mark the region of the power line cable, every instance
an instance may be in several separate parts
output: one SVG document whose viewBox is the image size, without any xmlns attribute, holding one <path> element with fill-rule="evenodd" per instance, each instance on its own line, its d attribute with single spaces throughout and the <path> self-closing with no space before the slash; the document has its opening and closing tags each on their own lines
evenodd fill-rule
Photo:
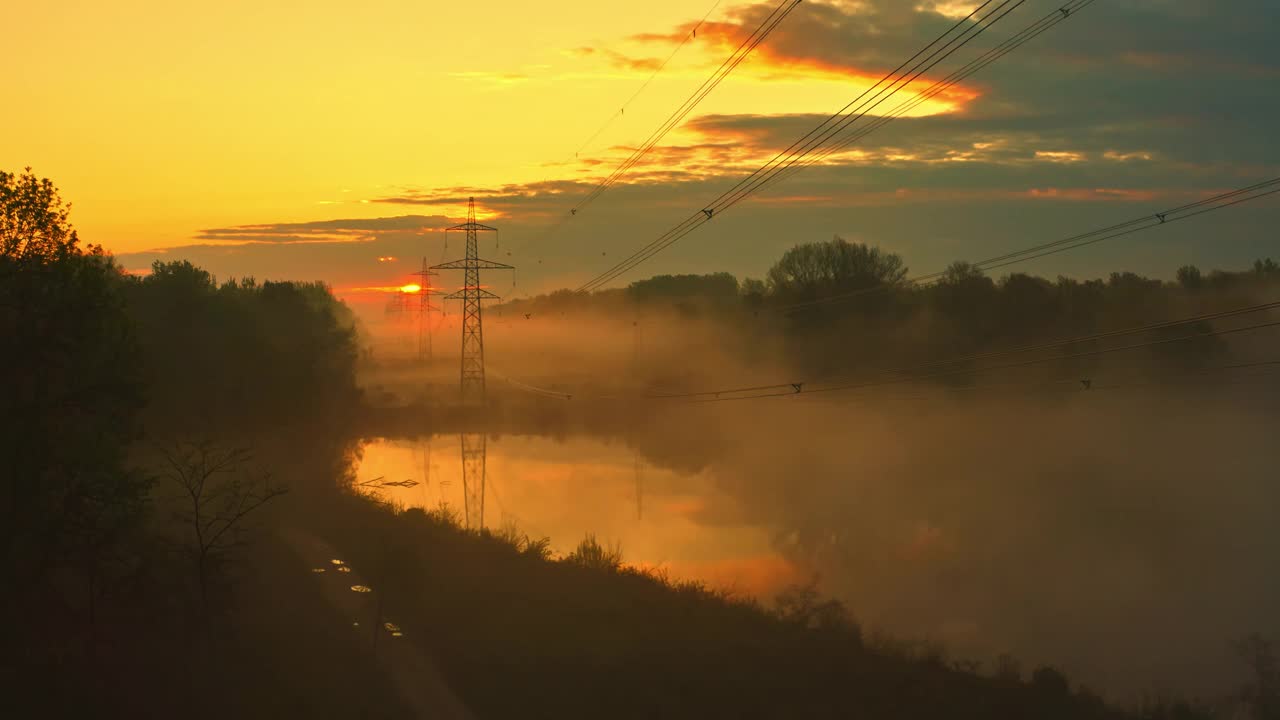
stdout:
<svg viewBox="0 0 1280 720">
<path fill-rule="evenodd" d="M 1280 300 L 1208 313 L 1186 318 L 1147 324 L 1043 343 L 925 362 L 908 366 L 878 371 L 880 375 L 902 375 L 932 368 L 1055 349 L 1121 337 L 1261 312 L 1280 308 Z M 796 385 L 802 386 L 807 383 L 785 382 L 774 384 L 672 394 L 652 394 L 647 397 L 654 399 L 686 399 L 786 389 L 782 394 L 794 394 Z"/>
<path fill-rule="evenodd" d="M 518 249 L 522 250 L 530 244 L 537 242 L 554 233 L 613 185 L 645 156 L 738 66 L 748 57 L 803 0 L 782 0 L 764 20 L 756 27 L 703 83 L 665 120 L 609 175 L 592 189 L 552 226 Z"/>
<path fill-rule="evenodd" d="M 946 388 L 949 393 L 981 391 L 988 394 L 1004 390 L 1023 391 L 1068 391 L 1085 392 L 1168 385 L 1168 377 L 1187 378 L 1215 373 L 1251 369 L 1280 367 L 1280 359 L 1234 363 L 1186 370 L 1169 376 L 1161 376 L 1162 380 L 1146 379 L 1152 376 L 1146 372 L 1134 380 L 1104 383 L 1099 380 L 1105 377 L 1105 373 L 1092 373 L 1086 378 L 1073 378 L 1031 383 L 1022 382 L 1012 383 L 976 383 Z M 1255 373 L 1241 378 L 1236 382 L 1227 384 L 1243 384 L 1242 381 L 1258 378 L 1271 379 L 1275 377 L 1275 373 Z M 899 399 L 926 396 L 919 391 L 907 394 L 894 392 L 892 398 Z"/>
<path fill-rule="evenodd" d="M 816 387 L 806 387 L 807 383 L 792 383 L 793 392 L 774 392 L 695 399 L 688 401 L 696 403 L 722 402 L 794 395 L 809 395 L 842 392 L 909 383 L 941 378 L 1021 368 L 1046 363 L 1097 356 L 1206 338 L 1246 332 L 1280 326 L 1280 320 L 1241 327 L 1200 333 L 1178 337 L 1045 358 L 1039 358 L 979 368 L 961 368 L 918 375 Z"/>
<path fill-rule="evenodd" d="M 1199 201 L 1054 241 L 1029 247 L 972 263 L 973 267 L 983 270 L 992 270 L 1129 235 L 1280 193 L 1280 176 L 1247 187 L 1222 193 Z M 883 284 L 817 299 L 761 309 L 773 312 L 787 312 L 841 302 L 860 297 L 899 288 L 898 284 Z M 945 270 L 906 279 L 905 284 L 925 286 L 939 282 L 947 274 Z"/>
<path fill-rule="evenodd" d="M 579 287 L 579 291 L 591 290 L 606 283 L 651 257 L 680 239 L 756 190 L 769 178 L 815 151 L 821 145 L 913 82 L 966 45 L 1022 4 L 1026 0 L 1005 0 L 981 17 L 977 15 L 990 4 L 990 0 L 977 7 L 972 13 L 841 109 L 707 206 L 614 266 Z M 1053 13 L 1060 18 L 1067 17 L 1096 0 L 1073 0 Z M 1036 28 L 1047 21 L 1042 19 L 1031 25 Z M 866 98 L 871 91 L 876 91 L 872 97 Z M 1026 29 L 1014 37 L 1025 35 Z M 901 70 L 915 62 L 907 71 Z"/>
<path fill-rule="evenodd" d="M 533 393 L 565 400 L 576 398 L 592 400 L 644 400 L 661 401 L 680 400 L 694 402 L 721 401 L 792 395 L 885 385 L 1018 367 L 1109 353 L 1269 327 L 1280 323 L 1267 323 L 1240 328 L 1198 333 L 1151 342 L 1022 361 L 1006 365 L 933 371 L 921 374 L 920 371 L 978 361 L 1056 349 L 1111 339 L 1280 309 L 1278 300 L 1171 320 L 1012 348 L 943 359 L 879 371 L 880 380 L 864 381 L 817 389 L 804 389 L 813 386 L 814 382 L 787 382 L 681 393 L 645 394 L 628 398 L 616 396 L 595 396 L 551 390 L 519 382 L 494 373 L 514 386 Z"/>
<path fill-rule="evenodd" d="M 582 145 L 574 154 L 575 159 L 617 119 L 625 115 L 625 111 L 666 67 L 674 58 L 696 35 L 698 30 L 719 6 L 723 0 L 717 0 L 712 6 L 684 37 L 671 53 L 627 100 L 619 106 L 619 110 L 611 115 Z"/>
<path fill-rule="evenodd" d="M 764 180 L 757 190 L 785 179 L 802 169 L 813 165 L 831 155 L 842 150 L 927 101 L 932 99 L 1057 25 L 1097 0 L 1076 0 L 1043 17 L 934 84 L 925 91 L 905 101 L 892 111 L 876 118 L 865 127 L 825 148 L 815 157 L 809 158 Z"/>
<path fill-rule="evenodd" d="M 783 0 L 747 38 L 742 41 L 738 47 L 702 85 L 621 164 L 617 169 L 571 209 L 571 215 L 575 215 L 616 182 L 675 127 L 777 27 L 802 0 Z"/>
</svg>

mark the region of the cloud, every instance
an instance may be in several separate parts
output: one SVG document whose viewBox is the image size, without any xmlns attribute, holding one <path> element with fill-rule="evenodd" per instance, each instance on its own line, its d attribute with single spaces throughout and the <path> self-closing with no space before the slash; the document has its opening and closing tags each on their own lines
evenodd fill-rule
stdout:
<svg viewBox="0 0 1280 720">
<path fill-rule="evenodd" d="M 500 86 L 507 86 L 526 83 L 534 79 L 530 74 L 523 72 L 500 72 L 478 71 L 462 71 L 449 73 L 449 77 L 472 81 L 481 81 Z"/>
<path fill-rule="evenodd" d="M 403 215 L 395 217 L 356 219 L 343 219 L 305 222 L 253 224 L 201 230 L 195 239 L 226 244 L 250 244 L 255 243 L 288 244 L 302 243 L 306 244 L 368 242 L 376 238 L 379 233 L 391 232 L 414 233 L 432 232 L 449 226 L 455 223 L 444 216 Z"/>
<path fill-rule="evenodd" d="M 1268 29 L 1280 23 L 1280 5 L 1262 0 L 1242 0 L 1227 7 L 1207 0 L 1135 0 L 1123 3 L 1096 3 L 971 79 L 952 111 L 899 119 L 737 206 L 622 279 L 662 272 L 726 271 L 758 277 L 787 246 L 839 234 L 899 251 L 916 270 L 931 272 L 956 259 L 974 259 L 1100 227 L 1280 174 L 1280 148 L 1271 121 L 1280 114 L 1280 97 L 1267 80 L 1280 72 Z M 329 278 L 338 286 L 390 287 L 407 281 L 397 274 L 424 256 L 444 260 L 443 233 L 433 231 L 455 223 L 473 195 L 481 217 L 502 230 L 500 247 L 484 246 L 494 259 L 519 266 L 522 291 L 533 292 L 581 282 L 690 216 L 817 125 L 826 115 L 786 113 L 708 114 L 695 116 L 582 213 L 571 218 L 567 212 L 630 153 L 633 146 L 619 143 L 596 157 L 546 167 L 553 180 L 493 186 L 402 187 L 370 199 L 370 207 L 412 207 L 421 214 L 377 219 L 258 224 L 206 230 L 197 236 L 202 245 L 126 257 L 126 267 L 145 267 L 152 259 L 189 257 L 217 272 L 300 279 Z M 832 97 L 833 110 L 859 93 L 862 79 L 895 67 L 951 24 L 949 3 L 804 2 L 744 69 L 803 81 L 814 74 L 842 73 L 851 80 L 847 97 Z M 1274 206 L 1260 202 L 1147 235 L 1047 259 L 1027 270 L 1088 276 L 1121 268 L 1167 276 L 1187 261 L 1210 267 L 1239 267 L 1273 250 Z M 720 47 L 755 26 L 772 5 L 739 5 L 697 34 L 707 62 L 724 58 Z M 628 59 L 662 55 L 692 27 L 688 24 L 632 37 Z M 1026 7 L 992 30 L 983 49 L 1017 31 L 1045 8 Z M 582 47 L 579 55 L 621 62 L 606 51 Z M 403 264 L 377 263 L 378 256 L 404 257 Z"/>
<path fill-rule="evenodd" d="M 580 47 L 574 49 L 572 53 L 580 57 L 593 57 L 598 56 L 604 58 L 611 66 L 638 72 L 653 72 L 662 66 L 662 59 L 653 57 L 632 57 L 618 51 L 608 48 Z"/>
<path fill-rule="evenodd" d="M 874 2 L 805 2 L 773 30 L 766 41 L 756 48 L 754 55 L 771 67 L 813 68 L 841 74 L 861 73 L 881 75 L 918 50 L 921 38 L 939 34 L 952 23 L 943 19 L 912 12 L 896 0 L 878 0 Z M 736 48 L 770 17 L 778 4 L 771 2 L 758 2 L 733 8 L 725 20 L 704 23 L 698 31 L 698 42 L 715 46 L 719 55 Z M 631 36 L 632 41 L 641 44 L 678 44 L 692 30 L 693 22 L 663 33 L 642 33 Z M 911 52 L 900 54 L 911 46 Z"/>
</svg>

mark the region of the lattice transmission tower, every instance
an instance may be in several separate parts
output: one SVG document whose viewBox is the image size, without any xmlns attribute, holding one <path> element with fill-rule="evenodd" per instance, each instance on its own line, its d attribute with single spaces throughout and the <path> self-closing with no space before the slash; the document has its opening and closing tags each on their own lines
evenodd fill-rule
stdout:
<svg viewBox="0 0 1280 720">
<path fill-rule="evenodd" d="M 432 266 L 431 270 L 464 270 L 464 285 L 460 290 L 447 296 L 446 299 L 461 299 L 463 304 L 462 323 L 462 346 L 460 388 L 463 405 L 482 406 L 485 401 L 485 375 L 482 312 L 482 302 L 486 300 L 498 300 L 499 296 L 482 287 L 480 281 L 480 271 L 502 269 L 515 270 L 513 266 L 479 258 L 478 252 L 478 233 L 484 231 L 497 232 L 496 228 L 480 224 L 475 221 L 474 197 L 469 199 L 467 222 L 447 229 L 446 232 L 460 230 L 466 233 L 466 258 Z"/>
<path fill-rule="evenodd" d="M 419 278 L 419 304 L 417 308 L 419 325 L 418 350 L 419 359 L 433 360 L 433 343 L 434 327 L 432 317 L 432 313 L 441 309 L 430 302 L 431 296 L 443 292 L 435 288 L 431 278 L 440 274 L 429 268 L 427 259 L 423 257 L 422 262 L 422 269 L 412 275 Z"/>
<path fill-rule="evenodd" d="M 513 266 L 479 258 L 478 249 L 478 232 L 497 232 L 496 228 L 477 223 L 475 219 L 474 197 L 469 199 L 467 219 L 465 223 L 449 228 L 445 232 L 460 230 L 466 233 L 466 258 L 434 266 L 430 270 L 464 270 L 464 286 L 445 299 L 461 299 L 463 305 L 460 380 L 461 401 L 465 406 L 484 407 L 486 397 L 482 303 L 486 300 L 498 300 L 499 296 L 482 287 L 480 280 L 480 270 L 514 270 Z M 487 433 L 462 433 L 460 440 L 463 470 L 464 498 L 464 512 L 467 528 L 483 529 L 486 471 Z"/>
</svg>

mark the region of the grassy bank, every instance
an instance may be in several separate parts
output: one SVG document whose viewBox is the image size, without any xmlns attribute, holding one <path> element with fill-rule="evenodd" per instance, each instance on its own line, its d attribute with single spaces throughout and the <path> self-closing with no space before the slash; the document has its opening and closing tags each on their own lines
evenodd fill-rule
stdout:
<svg viewBox="0 0 1280 720">
<path fill-rule="evenodd" d="M 414 509 L 398 513 L 363 498 L 347 497 L 315 527 L 369 577 L 385 611 L 406 633 L 394 641 L 416 643 L 438 660 L 447 680 L 478 717 L 648 717 L 1072 718 L 1201 717 L 1186 707 L 1160 706 L 1137 711 L 1115 709 L 1050 667 L 1021 673 L 1012 660 L 990 669 L 948 659 L 942 650 L 867 637 L 840 604 L 820 599 L 810 588 L 794 588 L 767 606 L 754 599 L 730 596 L 694 582 L 678 582 L 624 565 L 618 552 L 588 538 L 566 557 L 553 557 L 546 543 L 512 532 L 470 532 L 459 527 L 457 516 L 446 509 L 430 512 Z"/>
</svg>

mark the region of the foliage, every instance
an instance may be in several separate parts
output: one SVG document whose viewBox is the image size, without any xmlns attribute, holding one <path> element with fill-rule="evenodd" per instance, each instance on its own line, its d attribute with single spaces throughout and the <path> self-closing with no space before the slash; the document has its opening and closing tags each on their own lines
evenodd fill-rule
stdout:
<svg viewBox="0 0 1280 720">
<path fill-rule="evenodd" d="M 807 584 L 790 586 L 777 595 L 775 602 L 777 616 L 784 622 L 806 629 L 833 630 L 842 630 L 861 643 L 861 631 L 844 605 L 836 599 L 823 599 L 818 590 L 818 578 L 814 577 Z"/>
<path fill-rule="evenodd" d="M 79 253 L 77 234 L 68 221 L 70 206 L 63 202 L 55 186 L 48 178 L 36 178 L 28 167 L 21 175 L 0 171 L 0 257 L 14 261 L 47 263 L 70 257 Z"/>
<path fill-rule="evenodd" d="M 219 286 L 209 273 L 184 261 L 166 263 L 156 262 L 148 276 L 131 280 L 124 288 L 129 310 L 139 330 L 143 348 L 143 363 L 152 389 L 148 419 L 174 432 L 199 435 L 213 428 L 248 423 L 268 426 L 289 417 L 338 418 L 350 412 L 358 398 L 354 376 L 357 346 L 351 313 L 320 283 L 229 281 Z M 252 416 L 245 417 L 246 406 L 254 409 Z"/>
<path fill-rule="evenodd" d="M 402 552 L 400 570 L 386 575 L 387 614 L 407 631 L 404 639 L 435 655 L 448 681 L 478 717 L 599 717 L 604 707 L 610 717 L 688 717 L 1071 718 L 1121 720 L 1139 717 L 1107 706 L 1091 693 L 1073 690 L 1059 672 L 1042 668 L 1029 683 L 1009 674 L 996 678 L 977 675 L 977 665 L 948 661 L 942 651 L 863 641 L 857 626 L 838 605 L 820 596 L 812 582 L 784 591 L 774 612 L 749 599 L 735 598 L 694 581 L 672 581 L 663 573 L 628 568 L 617 553 L 590 536 L 561 561 L 512 552 L 523 536 L 509 524 L 494 534 L 466 530 L 415 509 L 396 515 L 352 494 L 310 519 L 313 532 L 332 539 L 356 568 L 373 566 L 384 549 L 374 538 L 383 537 Z M 572 692 L 565 691 L 564 678 L 573 678 Z"/>
<path fill-rule="evenodd" d="M 773 295 L 789 302 L 817 299 L 825 295 L 863 290 L 882 285 L 896 285 L 906 278 L 907 268 L 899 256 L 861 243 L 851 243 L 837 236 L 829 242 L 801 244 L 787 250 L 767 273 L 768 288 Z"/>
<path fill-rule="evenodd" d="M 621 567 L 622 559 L 622 553 L 619 545 L 607 546 L 599 542 L 594 533 L 589 533 L 567 557 L 566 561 L 583 567 L 600 570 L 616 571 Z"/>
<path fill-rule="evenodd" d="M 116 290 L 122 276 L 112 260 L 95 249 L 83 252 L 67 219 L 67 210 L 49 180 L 38 180 L 28 171 L 20 176 L 0 172 L 0 336 L 6 341 L 0 359 L 0 416 L 9 420 L 0 436 L 0 607 L 10 616 L 29 620 L 0 634 L 38 632 L 36 618 L 62 610 L 83 623 L 82 646 L 92 652 L 98 628 L 98 609 L 103 595 L 135 569 L 138 559 L 129 544 L 139 530 L 147 504 L 148 478 L 128 466 L 127 451 L 137 432 L 136 414 L 143 401 L 135 336 Z"/>
<path fill-rule="evenodd" d="M 642 303 L 700 300 L 723 304 L 735 301 L 739 291 L 737 279 L 731 274 L 722 272 L 708 275 L 661 275 L 631 283 L 627 290 L 628 294 L 635 302 Z"/>
<path fill-rule="evenodd" d="M 1250 709 L 1255 720 L 1272 720 L 1280 717 L 1280 659 L 1274 641 L 1258 633 L 1254 633 L 1237 642 L 1235 649 L 1241 661 L 1246 664 L 1252 675 L 1250 684 L 1242 690 L 1242 698 Z"/>
<path fill-rule="evenodd" d="M 82 249 L 57 189 L 28 172 L 0 175 L 0 415 L 8 421 L 0 438 L 0 607 L 11 620 L 0 632 L 7 662 L 0 683 L 7 707 L 22 717 L 236 717 L 289 715 L 317 703 L 298 668 L 333 687 L 325 689 L 323 713 L 403 717 L 392 698 L 373 701 L 336 687 L 359 676 L 362 688 L 380 686 L 367 670 L 348 669 L 327 680 L 323 663 L 352 659 L 353 648 L 328 630 L 345 624 L 304 595 L 307 606 L 270 615 L 275 603 L 300 600 L 282 574 L 298 572 L 297 560 L 274 552 L 265 577 L 255 574 L 274 536 L 262 535 L 254 553 L 231 553 L 245 539 L 243 522 L 281 492 L 277 482 L 247 468 L 244 451 L 218 449 L 227 437 L 251 441 L 263 464 L 311 484 L 310 496 L 331 484 L 349 441 L 340 420 L 356 403 L 353 316 L 320 284 L 234 281 L 218 285 L 210 274 L 185 262 L 157 264 L 147 278 L 128 277 L 97 247 Z M 233 559 L 243 585 L 224 585 L 234 621 L 219 628 L 218 643 L 194 651 L 187 579 L 194 567 L 200 586 Z M 186 500 L 171 518 L 187 526 L 175 555 L 159 503 L 175 493 Z M 169 450 L 162 484 L 143 470 L 157 464 L 152 448 Z M 196 426 L 211 440 L 193 446 L 176 440 Z M 147 692 L 138 692 L 138 677 L 148 677 Z M 252 607 L 234 601 L 256 593 Z"/>
</svg>

